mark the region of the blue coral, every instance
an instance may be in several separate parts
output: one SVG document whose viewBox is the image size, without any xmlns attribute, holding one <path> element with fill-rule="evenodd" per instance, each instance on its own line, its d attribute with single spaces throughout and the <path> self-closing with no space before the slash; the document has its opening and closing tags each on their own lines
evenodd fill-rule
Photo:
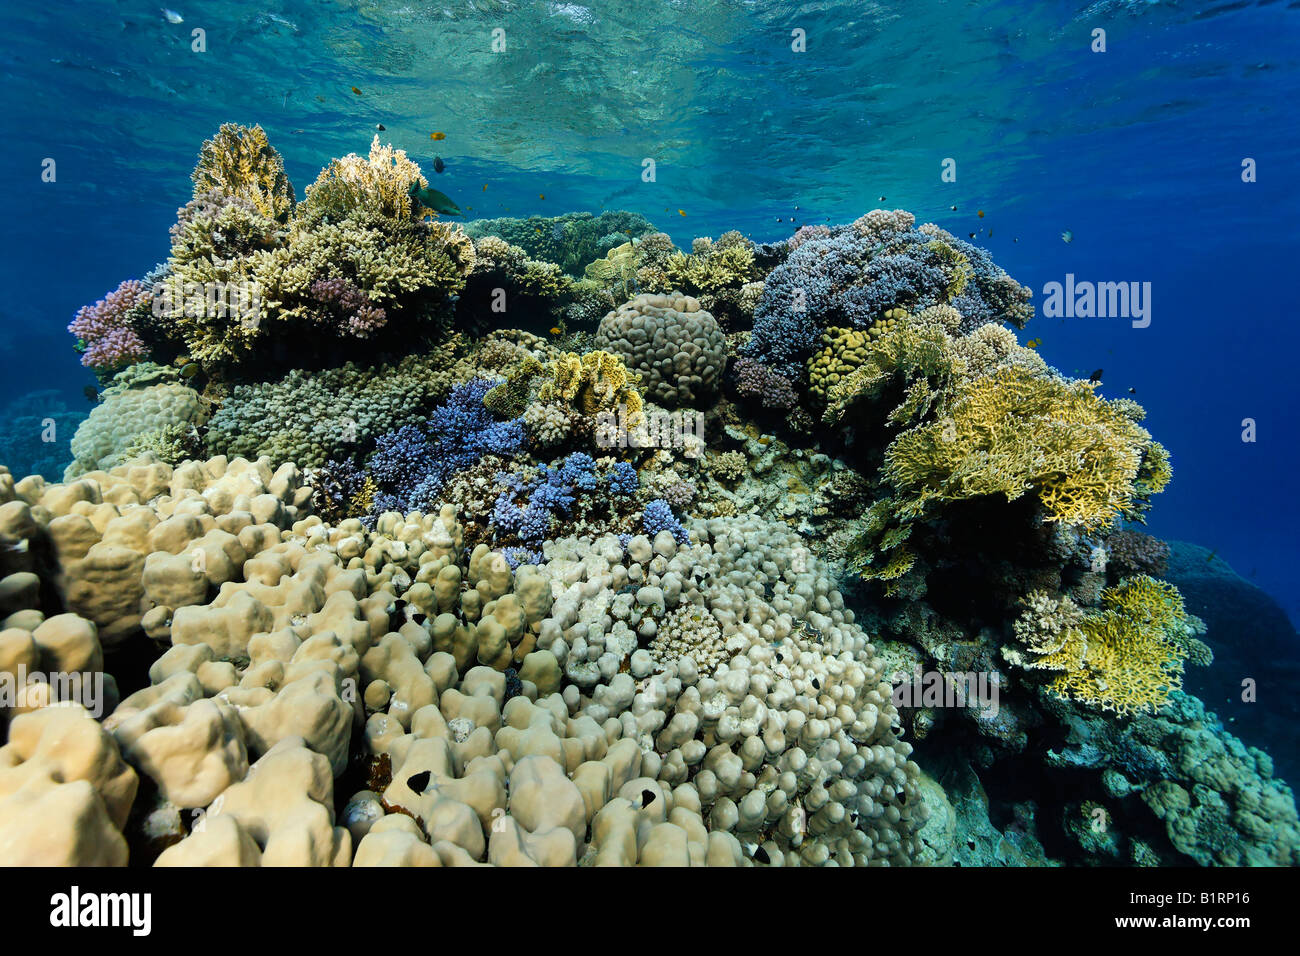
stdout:
<svg viewBox="0 0 1300 956">
<path fill-rule="evenodd" d="M 609 479 L 609 490 L 612 495 L 622 497 L 630 496 L 635 493 L 639 485 L 637 470 L 631 463 L 619 461 L 615 464 Z"/>
<path fill-rule="evenodd" d="M 888 228 L 865 234 L 850 227 L 836 227 L 827 235 L 807 239 L 767 276 L 762 297 L 755 310 L 753 333 L 744 353 L 794 381 L 802 378 L 805 361 L 826 328 L 838 325 L 867 329 L 889 309 L 898 306 L 914 312 L 944 302 L 954 279 L 952 259 L 936 246 L 945 244 L 968 260 L 971 274 L 961 294 L 951 304 L 963 314 L 962 332 L 968 332 L 986 323 L 1009 321 L 1022 327 L 1032 313 L 1029 290 L 1019 285 L 997 266 L 986 251 L 933 228 L 900 230 Z"/>
<path fill-rule="evenodd" d="M 488 378 L 478 378 L 454 388 L 446 402 L 435 410 L 424 425 L 409 425 L 380 437 L 368 462 L 368 469 L 379 487 L 373 512 L 431 510 L 444 485 L 458 473 L 475 465 L 486 455 L 511 457 L 523 451 L 526 434 L 522 418 L 498 422 L 483 403 L 483 397 L 496 383 Z"/>
<path fill-rule="evenodd" d="M 646 534 L 652 538 L 660 532 L 666 530 L 670 532 L 680 545 L 689 543 L 689 537 L 685 529 L 675 517 L 669 504 L 664 499 L 654 499 L 646 505 L 643 515 L 643 527 Z"/>
</svg>

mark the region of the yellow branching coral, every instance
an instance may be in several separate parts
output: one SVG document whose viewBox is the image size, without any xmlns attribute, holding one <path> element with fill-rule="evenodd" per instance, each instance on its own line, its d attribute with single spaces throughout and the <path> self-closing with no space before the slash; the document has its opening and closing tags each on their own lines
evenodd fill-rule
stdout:
<svg viewBox="0 0 1300 956">
<path fill-rule="evenodd" d="M 287 221 L 295 206 L 294 190 L 285 173 L 282 156 L 269 144 L 265 131 L 258 125 L 249 128 L 226 122 L 212 139 L 205 141 L 200 151 L 198 163 L 192 174 L 196 197 L 215 189 L 227 195 L 238 197 L 252 203 L 262 215 L 282 223 Z"/>
<path fill-rule="evenodd" d="M 310 299 L 310 286 L 318 279 L 340 278 L 348 280 L 382 308 L 400 307 L 404 297 L 425 293 L 459 293 L 474 263 L 474 244 L 457 225 L 443 223 L 391 222 L 360 211 L 337 222 L 296 221 L 287 247 L 256 256 L 254 268 L 262 294 L 263 316 L 267 319 L 305 319 L 319 314 L 319 304 Z"/>
<path fill-rule="evenodd" d="M 373 139 L 368 159 L 352 153 L 331 162 L 308 188 L 299 215 L 309 221 L 323 218 L 342 219 L 358 211 L 390 220 L 421 219 L 431 211 L 418 206 L 409 196 L 411 185 L 416 184 L 423 190 L 429 185 L 416 163 L 410 160 L 404 150 L 381 145 L 377 134 Z"/>
<path fill-rule="evenodd" d="M 991 376 L 961 383 L 949 408 L 937 420 L 901 433 L 887 450 L 883 474 L 904 498 L 904 514 L 918 517 L 932 500 L 952 501 L 999 494 L 1010 501 L 1035 491 L 1050 521 L 1060 521 L 1090 531 L 1102 529 L 1119 516 L 1133 516 L 1144 507 L 1143 496 L 1156 491 L 1168 477 L 1157 466 L 1168 458 L 1145 430 L 1094 393 L 1092 384 L 1040 378 L 1021 368 L 1011 366 Z M 1139 483 L 1139 475 L 1147 459 L 1154 463 L 1147 484 Z"/>
<path fill-rule="evenodd" d="M 587 265 L 584 271 L 584 279 L 602 289 L 616 291 L 625 296 L 630 296 L 637 287 L 636 277 L 638 266 L 638 256 L 635 243 L 631 241 L 612 248 L 602 257 Z"/>
<path fill-rule="evenodd" d="M 1025 668 L 1059 671 L 1047 686 L 1050 693 L 1121 715 L 1157 710 L 1167 703 L 1171 691 L 1181 687 L 1184 663 L 1198 622 L 1185 613 L 1182 597 L 1173 585 L 1138 575 L 1102 592 L 1101 612 L 1085 614 L 1066 598 L 1056 599 L 1040 591 L 1026 597 L 1027 609 L 1014 628 L 1020 647 L 1003 649 L 1005 657 Z"/>
<path fill-rule="evenodd" d="M 575 353 L 565 353 L 549 364 L 543 373 L 547 378 L 538 393 L 538 401 L 545 403 L 561 403 L 569 405 L 584 415 L 593 416 L 602 411 L 616 411 L 620 405 L 625 407 L 626 422 L 629 426 L 637 424 L 641 418 L 643 403 L 636 386 L 640 378 L 628 370 L 619 357 L 608 352 L 596 350 L 580 356 Z"/>
<path fill-rule="evenodd" d="M 690 255 L 678 252 L 670 256 L 664 264 L 664 272 L 671 284 L 692 294 L 716 294 L 726 289 L 736 289 L 758 278 L 752 243 L 740 233 L 734 230 L 723 234 L 716 242 L 707 237 L 695 239 Z"/>
</svg>

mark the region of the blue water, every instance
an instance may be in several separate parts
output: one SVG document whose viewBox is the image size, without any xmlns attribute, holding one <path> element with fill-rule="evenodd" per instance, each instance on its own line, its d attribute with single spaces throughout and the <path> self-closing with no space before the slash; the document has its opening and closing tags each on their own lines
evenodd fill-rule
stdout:
<svg viewBox="0 0 1300 956">
<path fill-rule="evenodd" d="M 1175 479 L 1151 512 L 1152 532 L 1205 544 L 1300 618 L 1300 589 L 1295 586 L 1300 428 L 1295 419 L 1295 366 L 1300 344 L 1293 297 L 1300 203 L 1300 3 L 1003 2 L 999 3 L 669 2 L 312 2 L 179 4 L 183 24 L 168 23 L 152 1 L 3 6 L 0 219 L 3 223 L 0 406 L 36 390 L 57 389 L 68 407 L 84 414 L 90 374 L 80 367 L 65 327 L 76 309 L 167 257 L 167 229 L 190 194 L 189 176 L 200 143 L 225 121 L 264 125 L 299 192 L 331 157 L 365 149 L 380 122 L 386 140 L 427 162 L 436 149 L 449 166 L 437 185 L 479 216 L 625 208 L 643 213 L 682 244 L 735 227 L 760 241 L 781 238 L 803 222 L 846 222 L 877 206 L 902 207 L 991 249 L 997 262 L 1036 292 L 1063 278 L 1152 283 L 1152 324 L 1139 330 L 1123 319 L 1035 319 L 1022 337 L 1040 337 L 1046 360 L 1067 372 L 1104 369 L 1105 395 L 1133 394 L 1149 410 L 1148 427 L 1174 454 Z M 1257 161 L 1258 182 L 1241 182 L 1244 157 Z M 943 159 L 956 159 L 957 182 L 940 181 Z M 1091 52 L 1093 29 L 1106 30 L 1107 52 Z M 1256 420 L 1257 442 L 1240 440 L 1244 418 Z M 56 182 L 41 182 L 44 159 L 56 160 Z M 505 30 L 506 52 L 491 52 L 493 29 Z M 656 182 L 642 182 L 643 159 L 656 160 Z M 806 53 L 791 50 L 793 29 L 806 31 Z M 203 29 L 206 52 L 191 50 L 193 29 Z"/>
</svg>

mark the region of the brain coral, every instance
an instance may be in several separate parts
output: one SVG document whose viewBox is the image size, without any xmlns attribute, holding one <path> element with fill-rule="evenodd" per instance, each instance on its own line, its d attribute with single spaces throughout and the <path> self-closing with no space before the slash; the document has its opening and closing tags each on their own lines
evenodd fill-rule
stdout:
<svg viewBox="0 0 1300 956">
<path fill-rule="evenodd" d="M 621 356 L 629 369 L 641 374 L 647 397 L 669 406 L 698 406 L 716 391 L 726 362 L 726 338 L 711 314 L 701 309 L 697 300 L 689 296 L 643 294 L 610 313 L 602 321 L 596 335 L 597 347 Z"/>
<path fill-rule="evenodd" d="M 65 481 L 91 471 L 110 468 L 122 463 L 124 453 L 140 436 L 172 426 L 193 424 L 200 417 L 199 393 L 181 384 L 167 383 L 139 389 L 107 390 L 103 393 L 103 402 L 94 408 L 72 438 L 71 447 L 74 460 L 65 471 Z"/>
</svg>

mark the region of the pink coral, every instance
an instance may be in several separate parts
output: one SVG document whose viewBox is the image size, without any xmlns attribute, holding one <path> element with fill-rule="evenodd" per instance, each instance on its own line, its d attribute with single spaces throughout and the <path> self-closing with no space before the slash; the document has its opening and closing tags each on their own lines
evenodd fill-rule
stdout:
<svg viewBox="0 0 1300 956">
<path fill-rule="evenodd" d="M 821 224 L 801 226 L 788 241 L 789 250 L 793 251 L 810 239 L 824 238 L 830 235 L 832 230 Z"/>
<path fill-rule="evenodd" d="M 93 305 L 80 308 L 67 329 L 85 344 L 82 365 L 90 368 L 110 369 L 140 361 L 148 356 L 148 350 L 132 326 L 130 312 L 151 302 L 151 291 L 140 281 L 131 278 Z"/>
<path fill-rule="evenodd" d="M 322 304 L 336 308 L 341 315 L 341 323 L 349 333 L 358 338 L 367 338 L 386 324 L 386 313 L 384 309 L 373 304 L 367 295 L 345 279 L 337 278 L 321 278 L 312 283 L 310 290 L 312 297 Z"/>
</svg>

